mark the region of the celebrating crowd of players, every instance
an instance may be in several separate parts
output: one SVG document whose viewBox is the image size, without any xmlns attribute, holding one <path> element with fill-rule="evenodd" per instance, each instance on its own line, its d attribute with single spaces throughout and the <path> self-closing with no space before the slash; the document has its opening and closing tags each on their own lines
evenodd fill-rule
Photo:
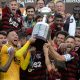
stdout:
<svg viewBox="0 0 80 80">
<path fill-rule="evenodd" d="M 31 37 L 32 31 L 36 23 L 42 21 L 43 17 L 43 15 L 41 12 L 41 8 L 45 7 L 45 1 L 43 0 L 37 0 L 36 3 L 35 7 L 31 6 L 31 5 L 24 8 L 26 12 L 25 16 L 22 14 L 18 4 L 16 0 L 11 0 L 8 5 L 7 5 L 3 8 L 2 9 L 2 17 L 0 17 L 0 80 L 79 80 L 80 78 L 80 15 L 79 11 L 72 13 L 74 14 L 66 13 L 65 12 L 65 3 L 62 1 L 58 1 L 55 3 L 52 1 L 47 4 L 48 7 L 51 8 L 51 11 L 47 18 L 47 23 L 49 24 L 50 30 L 50 39 L 48 39 L 45 43 L 42 41 L 38 39 L 35 38 L 37 37 Z M 69 35 L 68 30 L 69 32 L 69 29 L 70 17 L 73 15 L 76 21 L 76 31 L 74 36 Z M 77 5 L 76 7 L 78 7 Z"/>
</svg>

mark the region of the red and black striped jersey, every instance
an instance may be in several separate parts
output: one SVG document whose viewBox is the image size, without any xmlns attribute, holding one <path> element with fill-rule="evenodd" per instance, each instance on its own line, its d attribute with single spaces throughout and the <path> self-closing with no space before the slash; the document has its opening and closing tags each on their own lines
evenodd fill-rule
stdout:
<svg viewBox="0 0 80 80">
<path fill-rule="evenodd" d="M 23 25 L 23 20 L 21 15 L 19 14 L 19 10 L 17 11 L 15 15 L 11 13 L 10 9 L 8 7 L 4 7 L 6 8 L 2 9 L 2 27 L 1 25 L 2 30 L 8 31 L 6 30 L 11 29 L 17 30 L 21 29 L 23 27 L 22 23 Z"/>
<path fill-rule="evenodd" d="M 73 59 L 67 62 L 66 63 L 66 68 L 62 70 L 63 69 L 60 70 L 62 75 L 62 80 L 69 80 L 73 78 L 73 80 L 77 80 L 76 77 L 77 77 L 78 67 L 78 62 L 79 58 L 77 54 L 77 53 L 74 52 L 76 51 L 73 51 L 70 53 L 72 57 L 75 57 Z"/>
<path fill-rule="evenodd" d="M 46 70 L 45 59 L 43 51 L 36 51 L 36 54 L 32 55 L 34 54 L 31 54 L 31 60 L 29 65 L 27 69 L 25 70 L 27 71 L 22 71 L 21 69 L 21 74 L 20 72 L 21 76 L 21 79 L 24 80 L 22 79 L 27 80 L 46 80 Z M 22 76 L 22 74 L 23 74 L 23 75 Z"/>
</svg>

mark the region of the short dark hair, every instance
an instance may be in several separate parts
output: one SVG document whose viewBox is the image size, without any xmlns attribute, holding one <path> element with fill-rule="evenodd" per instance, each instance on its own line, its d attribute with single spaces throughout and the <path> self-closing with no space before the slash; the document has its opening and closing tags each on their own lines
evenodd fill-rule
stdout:
<svg viewBox="0 0 80 80">
<path fill-rule="evenodd" d="M 58 31 L 55 35 L 56 37 L 60 34 L 64 35 L 66 38 L 68 35 L 69 34 L 65 31 Z"/>
<path fill-rule="evenodd" d="M 19 39 L 26 38 L 27 36 L 28 35 L 24 32 L 20 32 L 18 33 Z"/>
<path fill-rule="evenodd" d="M 39 1 L 40 0 L 37 0 L 36 3 Z M 45 5 L 45 0 L 43 0 L 44 2 Z"/>
<path fill-rule="evenodd" d="M 39 18 L 43 18 L 43 15 L 42 14 L 38 14 L 35 19 L 36 22 Z"/>
<path fill-rule="evenodd" d="M 15 0 L 9 0 L 9 3 L 14 2 L 12 1 L 18 2 Z"/>
<path fill-rule="evenodd" d="M 59 3 L 61 3 L 65 5 L 64 1 L 60 0 L 56 2 L 56 4 Z"/>
<path fill-rule="evenodd" d="M 57 13 L 56 12 L 54 19 L 58 18 L 62 18 L 63 20 L 63 16 L 61 14 Z"/>
<path fill-rule="evenodd" d="M 68 38 L 71 38 L 75 40 L 75 37 L 74 36 L 70 36 L 70 35 L 66 37 L 66 41 Z"/>
<path fill-rule="evenodd" d="M 75 35 L 75 38 L 80 38 L 80 36 L 79 35 Z"/>
<path fill-rule="evenodd" d="M 26 13 L 27 11 L 27 10 L 33 8 L 35 12 L 35 8 L 32 6 L 27 6 L 26 9 Z"/>
<path fill-rule="evenodd" d="M 5 31 L 0 31 L 0 35 L 2 35 L 7 36 L 7 32 Z"/>
<path fill-rule="evenodd" d="M 10 32 L 14 31 L 17 32 L 13 29 L 9 29 L 7 32 L 7 36 Z"/>
</svg>

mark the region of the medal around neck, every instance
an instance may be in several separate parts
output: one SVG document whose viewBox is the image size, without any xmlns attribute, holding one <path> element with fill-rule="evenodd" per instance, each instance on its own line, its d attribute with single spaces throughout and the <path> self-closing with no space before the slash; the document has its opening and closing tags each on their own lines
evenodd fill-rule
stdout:
<svg viewBox="0 0 80 80">
<path fill-rule="evenodd" d="M 28 72 L 32 72 L 34 70 L 30 68 L 29 67 Z"/>
</svg>

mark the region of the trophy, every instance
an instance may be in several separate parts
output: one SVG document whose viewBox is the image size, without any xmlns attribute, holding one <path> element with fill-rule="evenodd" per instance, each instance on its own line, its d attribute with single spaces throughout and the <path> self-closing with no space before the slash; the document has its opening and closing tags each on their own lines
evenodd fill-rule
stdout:
<svg viewBox="0 0 80 80">
<path fill-rule="evenodd" d="M 49 36 L 49 24 L 47 24 L 47 16 L 51 11 L 51 9 L 47 7 L 43 7 L 41 10 L 41 12 L 44 16 L 43 17 L 43 21 L 41 22 L 37 22 L 33 29 L 32 34 L 32 36 L 35 36 L 37 40 L 38 39 L 45 41 L 49 38 L 50 34 Z"/>
</svg>

